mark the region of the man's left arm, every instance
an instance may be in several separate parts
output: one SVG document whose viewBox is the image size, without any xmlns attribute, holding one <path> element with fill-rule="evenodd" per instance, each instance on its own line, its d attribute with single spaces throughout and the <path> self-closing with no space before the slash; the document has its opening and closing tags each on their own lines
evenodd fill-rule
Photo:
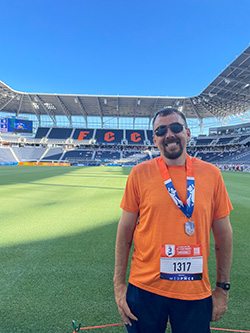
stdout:
<svg viewBox="0 0 250 333">
<path fill-rule="evenodd" d="M 225 283 L 230 281 L 230 273 L 232 258 L 233 239 L 232 234 L 232 228 L 230 223 L 229 216 L 213 221 L 212 228 L 215 244 L 215 248 L 217 267 L 217 282 Z M 225 313 L 227 309 L 228 303 L 228 297 L 229 291 L 224 290 L 220 287 L 216 287 L 212 292 L 213 304 L 213 308 L 212 321 L 218 321 Z"/>
</svg>

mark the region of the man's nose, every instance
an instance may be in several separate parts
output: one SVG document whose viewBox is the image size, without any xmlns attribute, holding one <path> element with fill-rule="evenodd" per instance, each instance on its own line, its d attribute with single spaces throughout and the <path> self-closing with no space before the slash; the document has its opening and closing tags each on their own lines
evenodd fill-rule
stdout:
<svg viewBox="0 0 250 333">
<path fill-rule="evenodd" d="M 167 131 L 165 135 L 165 138 L 175 137 L 175 133 L 171 131 L 172 130 L 168 127 Z"/>
</svg>

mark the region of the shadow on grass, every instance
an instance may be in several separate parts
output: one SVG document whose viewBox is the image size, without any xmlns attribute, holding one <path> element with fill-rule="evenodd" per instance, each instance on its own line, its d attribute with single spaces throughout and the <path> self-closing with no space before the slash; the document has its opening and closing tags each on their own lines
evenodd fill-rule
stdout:
<svg viewBox="0 0 250 333">
<path fill-rule="evenodd" d="M 81 185 L 76 185 L 70 184 L 72 185 L 66 184 L 60 184 L 42 183 L 33 182 L 29 185 L 36 185 L 50 187 L 55 187 L 76 188 L 87 188 L 94 189 L 113 190 L 124 191 L 125 187 L 117 187 L 93 186 L 85 185 L 87 186 Z M 106 176 L 105 177 L 106 179 Z"/>
<path fill-rule="evenodd" d="M 39 180 L 66 174 L 72 171 L 73 169 L 72 167 L 52 166 L 54 167 L 48 166 L 0 166 L 0 185 L 6 185 L 18 183 L 25 183 Z"/>
<path fill-rule="evenodd" d="M 117 221 L 93 230 L 69 236 L 13 246 L 0 248 L 0 268 L 1 272 L 0 283 L 1 302 L 0 307 L 0 332 L 41 332 L 52 333 L 72 332 L 72 320 L 82 321 L 82 326 L 91 326 L 122 322 L 115 304 L 112 283 L 114 264 L 114 252 Z M 125 332 L 125 327 L 121 326 L 119 332 Z"/>
<path fill-rule="evenodd" d="M 6 185 L 22 183 L 30 183 L 44 179 L 58 176 L 62 175 L 66 175 L 70 177 L 98 178 L 104 178 L 100 173 L 101 169 L 105 174 L 105 178 L 115 178 L 119 178 L 119 176 L 129 175 L 131 168 L 129 167 L 109 167 L 105 168 L 101 167 L 79 167 L 47 166 L 0 166 L 0 185 Z M 76 169 L 77 173 L 75 174 L 69 174 Z M 83 170 L 83 174 L 81 174 L 81 169 Z M 112 174 L 110 176 L 106 175 L 110 173 Z M 87 170 L 90 173 L 86 173 Z"/>
</svg>

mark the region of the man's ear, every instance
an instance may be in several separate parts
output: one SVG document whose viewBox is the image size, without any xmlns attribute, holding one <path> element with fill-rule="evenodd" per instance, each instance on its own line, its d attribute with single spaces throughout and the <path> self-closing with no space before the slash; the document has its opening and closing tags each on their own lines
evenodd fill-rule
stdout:
<svg viewBox="0 0 250 333">
<path fill-rule="evenodd" d="M 187 129 L 187 138 L 188 136 L 187 140 L 188 142 L 191 138 L 191 131 L 188 127 Z"/>
<path fill-rule="evenodd" d="M 157 147 L 156 142 L 155 136 L 153 134 L 153 141 L 156 147 Z"/>
</svg>

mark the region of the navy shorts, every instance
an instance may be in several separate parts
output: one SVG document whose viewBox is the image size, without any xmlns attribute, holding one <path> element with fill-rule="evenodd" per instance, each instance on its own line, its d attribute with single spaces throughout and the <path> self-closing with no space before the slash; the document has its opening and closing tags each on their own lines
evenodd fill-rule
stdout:
<svg viewBox="0 0 250 333">
<path fill-rule="evenodd" d="M 138 319 L 138 321 L 131 321 L 133 326 L 126 325 L 127 332 L 132 333 L 164 333 L 166 330 L 168 321 L 170 322 L 172 333 L 210 333 L 210 322 L 212 315 L 212 296 L 201 300 L 188 301 L 170 298 L 159 295 L 143 290 L 129 283 L 127 293 L 127 302 L 131 311 Z"/>
</svg>

